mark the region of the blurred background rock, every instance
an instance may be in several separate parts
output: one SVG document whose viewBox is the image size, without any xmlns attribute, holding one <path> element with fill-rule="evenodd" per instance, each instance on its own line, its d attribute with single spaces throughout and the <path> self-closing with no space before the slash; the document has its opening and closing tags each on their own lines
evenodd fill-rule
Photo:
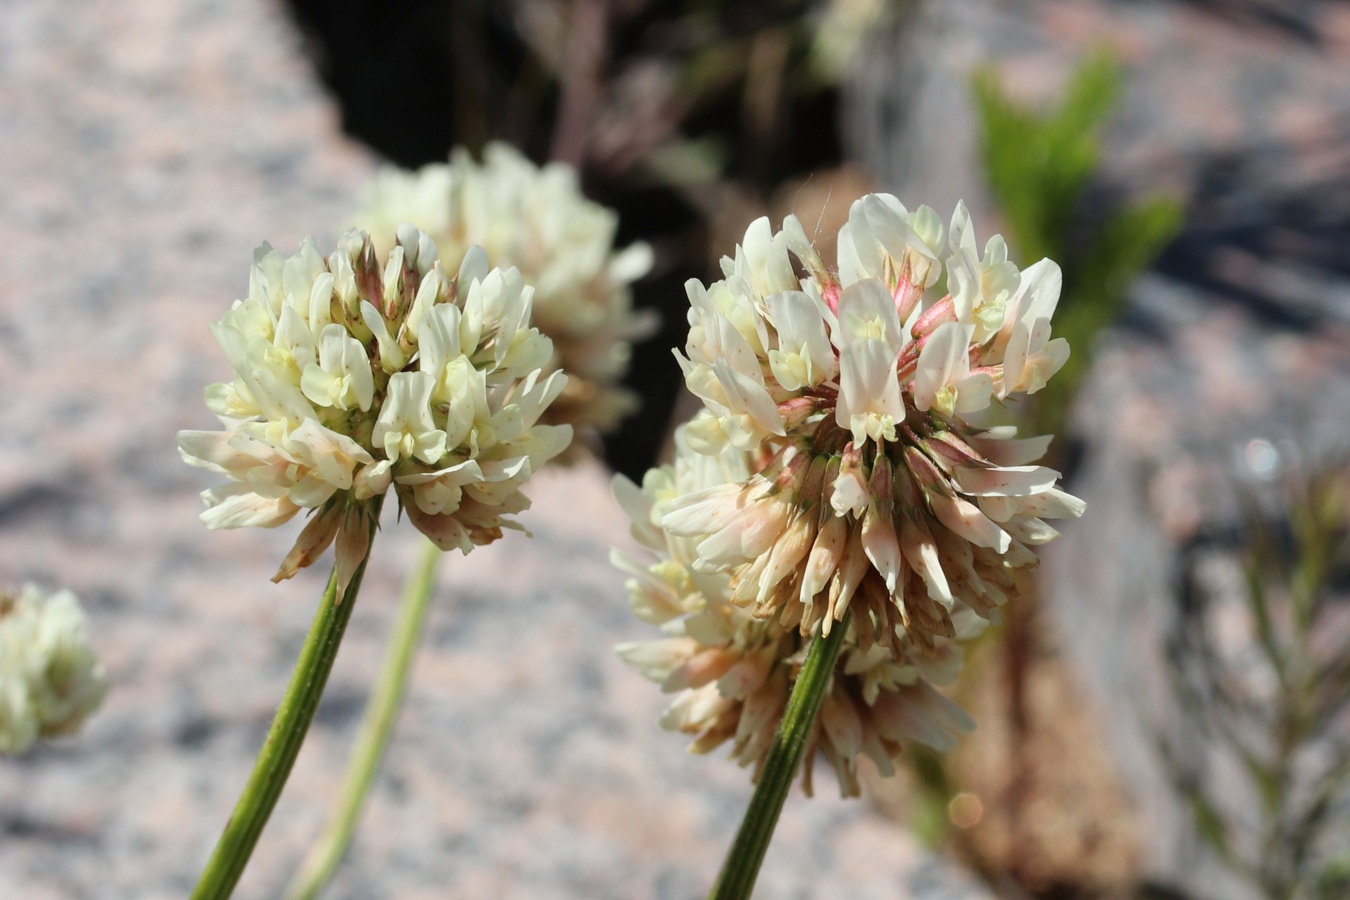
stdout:
<svg viewBox="0 0 1350 900">
<path fill-rule="evenodd" d="M 1340 564 L 1318 583 L 1318 648 L 1286 631 L 1269 653 L 1242 574 L 1260 533 L 1296 534 L 1288 489 L 1343 458 L 1350 408 L 1350 4 L 1333 0 L 1024 0 L 653 3 L 640 0 L 414 0 L 395 9 L 366 0 L 119 5 L 65 0 L 0 8 L 0 238 L 10 262 L 0 286 L 0 577 L 72 587 L 85 599 L 114 687 L 84 737 L 0 763 L 0 896 L 181 896 L 197 874 L 264 731 L 318 593 L 316 578 L 271 586 L 283 534 L 206 535 L 191 495 L 208 483 L 176 460 L 173 433 L 208 423 L 199 394 L 223 369 L 206 327 L 244 287 L 251 248 L 265 238 L 284 251 L 308 233 L 331 243 L 384 160 L 413 167 L 495 138 L 578 167 L 590 196 L 620 211 L 619 244 L 649 240 L 657 266 L 635 293 L 664 316 L 663 331 L 638 350 L 629 379 L 647 404 L 607 445 L 609 465 L 639 478 L 665 441 L 680 380 L 669 350 L 684 341 L 684 279 L 709 275 L 756 215 L 794 212 L 828 239 L 858 194 L 880 188 L 946 213 L 964 196 L 981 236 L 1001 229 L 1023 265 L 1046 252 L 1073 269 L 1057 321 L 1074 329 L 1077 393 L 1022 414 L 1061 433 L 1056 452 L 1089 512 L 1047 555 L 1040 597 L 975 649 L 959 694 L 981 726 L 951 760 L 917 756 L 908 782 L 872 782 L 874 805 L 792 800 L 760 883 L 763 896 L 1258 897 L 1278 891 L 1258 870 L 1271 819 L 1292 818 L 1332 777 L 1348 737 L 1334 694 L 1253 693 L 1258 708 L 1314 706 L 1328 721 L 1297 731 L 1302 751 L 1266 758 L 1260 771 L 1289 771 L 1273 805 L 1234 740 L 1193 710 L 1204 684 L 1258 683 L 1277 658 L 1347 658 Z M 609 656 L 608 645 L 636 634 L 603 549 L 626 538 L 598 465 L 542 479 L 531 544 L 513 540 L 449 564 L 406 710 L 353 852 L 334 883 L 333 896 L 695 896 L 707 883 L 749 792 L 745 774 L 716 759 L 684 758 L 680 740 L 653 727 L 663 699 Z M 389 521 L 321 714 L 241 895 L 274 895 L 321 821 L 373 672 L 414 537 Z M 1336 896 L 1350 818 L 1333 790 L 1294 896 Z M 915 835 L 954 853 L 985 878 L 985 888 L 920 847 Z M 1272 608 L 1287 610 L 1280 566 L 1266 565 Z"/>
</svg>

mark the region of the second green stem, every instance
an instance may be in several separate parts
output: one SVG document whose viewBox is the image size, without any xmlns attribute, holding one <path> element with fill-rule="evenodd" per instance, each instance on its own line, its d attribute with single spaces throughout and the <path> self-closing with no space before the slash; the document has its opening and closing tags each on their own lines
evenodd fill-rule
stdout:
<svg viewBox="0 0 1350 900">
<path fill-rule="evenodd" d="M 436 570 L 443 553 L 428 540 L 423 559 L 406 586 L 397 620 L 390 638 L 379 680 L 370 699 L 344 780 L 340 798 L 327 827 L 306 858 L 287 894 L 288 900 L 307 900 L 316 896 L 331 877 L 351 841 L 365 799 L 391 733 L 405 690 L 413 656 L 419 640 L 434 587 Z"/>
</svg>

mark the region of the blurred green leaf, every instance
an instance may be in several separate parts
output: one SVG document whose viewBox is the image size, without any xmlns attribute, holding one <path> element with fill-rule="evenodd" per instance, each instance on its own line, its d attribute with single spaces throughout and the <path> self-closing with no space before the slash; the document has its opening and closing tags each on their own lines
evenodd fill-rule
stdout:
<svg viewBox="0 0 1350 900">
<path fill-rule="evenodd" d="M 939 847 L 944 843 L 949 828 L 948 807 L 955 791 L 947 774 L 943 758 L 934 751 L 915 743 L 908 750 L 910 768 L 919 786 L 910 815 L 910 826 L 918 837 L 928 846 Z"/>
<path fill-rule="evenodd" d="M 988 67 L 977 72 L 974 78 L 975 97 L 981 125 L 981 151 L 990 186 L 1008 222 L 1012 240 L 1027 261 L 1052 256 L 1066 245 L 1081 195 L 1099 162 L 1098 133 L 1113 105 L 1119 90 L 1120 71 L 1110 56 L 1100 52 L 1081 66 L 1070 83 L 1062 106 L 1043 115 L 1015 103 L 1004 90 L 996 70 Z"/>
<path fill-rule="evenodd" d="M 1188 797 L 1191 805 L 1193 815 L 1201 835 L 1224 859 L 1231 862 L 1234 858 L 1229 840 L 1227 828 L 1222 817 L 1207 797 L 1200 790 L 1193 790 Z"/>
<path fill-rule="evenodd" d="M 1279 682 L 1281 689 L 1287 693 L 1291 690 L 1283 651 L 1275 627 L 1270 608 L 1269 597 L 1265 587 L 1265 580 L 1269 575 L 1258 562 L 1252 561 L 1245 567 L 1246 587 L 1246 598 L 1257 627 L 1257 636 Z"/>
<path fill-rule="evenodd" d="M 1109 52 L 1099 51 L 1080 64 L 1058 105 L 1042 113 L 1017 103 L 1005 91 L 995 69 L 985 68 L 975 74 L 972 85 L 980 124 L 980 149 L 991 192 L 1003 215 L 1014 252 L 1025 263 L 1049 256 L 1061 265 L 1065 285 L 1056 316 L 1055 331 L 1074 348 L 1069 359 L 1034 405 L 1035 426 L 1049 432 L 1059 431 L 1066 408 L 1089 363 L 1094 336 L 1117 317 L 1130 282 L 1152 262 L 1183 225 L 1183 207 L 1173 198 L 1152 198 L 1134 204 L 1103 218 L 1084 209 L 1086 194 L 1099 166 L 1101 132 L 1120 95 L 1122 71 Z"/>
<path fill-rule="evenodd" d="M 1321 872 L 1318 880 L 1317 891 L 1317 897 L 1329 899 L 1334 898 L 1342 898 L 1350 894 L 1350 854 L 1345 854 L 1331 861 Z"/>
</svg>

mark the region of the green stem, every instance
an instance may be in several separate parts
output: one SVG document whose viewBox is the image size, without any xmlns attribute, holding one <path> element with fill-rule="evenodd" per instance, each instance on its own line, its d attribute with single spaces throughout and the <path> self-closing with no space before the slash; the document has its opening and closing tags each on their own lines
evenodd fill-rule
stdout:
<svg viewBox="0 0 1350 900">
<path fill-rule="evenodd" d="M 799 673 L 748 808 L 710 896 L 711 900 L 743 900 L 750 897 L 779 816 L 806 749 L 816 716 L 833 673 L 851 618 L 851 613 L 833 627 L 827 637 L 816 636 L 811 642 L 804 665 Z"/>
<path fill-rule="evenodd" d="M 288 890 L 289 900 L 307 900 L 316 896 L 329 880 L 349 845 L 373 777 L 388 741 L 405 691 L 414 651 L 419 639 L 435 583 L 435 574 L 443 552 L 427 540 L 423 560 L 406 586 L 398 618 L 391 636 L 379 680 L 368 704 L 344 780 L 342 792 L 324 833 L 312 848 Z"/>
<path fill-rule="evenodd" d="M 372 522 L 365 551 L 340 602 L 337 597 L 336 568 L 330 578 L 284 695 L 246 785 L 191 896 L 193 900 L 223 900 L 232 894 L 285 784 L 312 721 L 355 604 L 372 546 L 382 498 L 378 497 L 369 502 L 368 512 Z"/>
</svg>

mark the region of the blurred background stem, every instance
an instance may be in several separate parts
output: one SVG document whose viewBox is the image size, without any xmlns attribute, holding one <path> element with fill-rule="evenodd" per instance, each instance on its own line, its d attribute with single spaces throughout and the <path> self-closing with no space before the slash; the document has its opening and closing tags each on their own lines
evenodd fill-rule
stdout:
<svg viewBox="0 0 1350 900">
<path fill-rule="evenodd" d="M 350 844 L 358 819 L 389 738 L 404 696 L 413 657 L 422 632 L 442 552 L 428 540 L 424 540 L 423 558 L 407 583 L 377 685 L 368 704 L 342 786 L 338 802 L 322 835 L 311 849 L 286 895 L 293 900 L 305 900 L 316 897 L 329 880 Z"/>
</svg>

